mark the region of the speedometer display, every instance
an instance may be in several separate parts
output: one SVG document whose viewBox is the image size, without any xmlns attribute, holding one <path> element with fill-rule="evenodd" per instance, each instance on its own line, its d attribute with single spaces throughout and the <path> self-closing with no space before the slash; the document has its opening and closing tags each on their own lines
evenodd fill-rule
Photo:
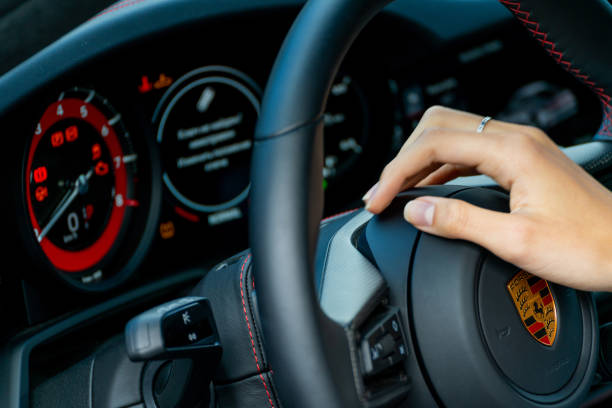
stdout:
<svg viewBox="0 0 612 408">
<path fill-rule="evenodd" d="M 61 108 L 66 118 L 55 123 L 34 143 L 28 168 L 28 194 L 32 220 L 38 240 L 52 262 L 60 269 L 71 272 L 88 268 L 101 258 L 106 250 L 107 242 L 112 243 L 124 215 L 124 207 L 114 205 L 116 201 L 122 201 L 126 194 L 126 180 L 125 167 L 111 170 L 113 154 L 122 158 L 123 153 L 115 135 L 107 135 L 108 144 L 91 123 L 70 116 L 78 101 L 66 100 L 52 106 L 56 111 Z M 82 257 L 64 256 L 63 252 L 69 252 L 73 255 L 88 249 L 92 256 Z M 91 109 L 90 116 L 94 117 L 100 114 Z"/>
</svg>

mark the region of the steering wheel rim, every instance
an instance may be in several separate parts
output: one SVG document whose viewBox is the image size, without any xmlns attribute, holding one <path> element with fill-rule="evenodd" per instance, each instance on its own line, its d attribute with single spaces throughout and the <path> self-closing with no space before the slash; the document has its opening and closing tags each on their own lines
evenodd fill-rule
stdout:
<svg viewBox="0 0 612 408">
<path fill-rule="evenodd" d="M 322 174 L 323 128 L 322 117 L 331 85 L 345 54 L 360 31 L 390 0 L 310 0 L 303 9 L 288 35 L 276 61 L 265 92 L 253 150 L 250 237 L 260 310 L 268 357 L 275 372 L 276 384 L 280 399 L 301 407 L 320 406 L 335 407 L 360 405 L 351 368 L 351 359 L 343 328 L 327 317 L 320 308 L 313 282 L 313 262 L 322 210 Z M 557 61 L 598 95 L 604 108 L 604 118 L 598 138 L 609 138 L 611 117 L 610 96 L 611 82 L 604 67 L 612 67 L 612 55 L 603 51 L 606 41 L 595 42 L 580 29 L 580 35 L 562 37 L 555 43 L 550 32 L 563 33 L 576 16 L 570 0 L 554 1 L 500 1 L 510 9 Z M 611 6 L 602 0 L 591 0 L 581 7 L 581 18 L 612 19 Z M 537 23 L 536 17 L 547 16 L 546 24 Z M 589 41 L 589 47 L 578 47 L 583 41 Z M 594 64 L 593 56 L 598 54 L 602 58 Z M 606 28 L 605 37 L 612 38 Z"/>
</svg>

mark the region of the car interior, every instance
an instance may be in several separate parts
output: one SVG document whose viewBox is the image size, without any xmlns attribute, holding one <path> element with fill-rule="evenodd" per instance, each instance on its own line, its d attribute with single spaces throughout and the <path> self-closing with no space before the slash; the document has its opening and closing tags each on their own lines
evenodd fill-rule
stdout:
<svg viewBox="0 0 612 408">
<path fill-rule="evenodd" d="M 489 209 L 508 212 L 508 193 L 486 176 L 463 177 L 445 185 L 402 192 L 384 213 L 374 216 L 363 209 L 362 197 L 401 148 L 430 106 L 444 106 L 542 129 L 575 161 L 607 188 L 612 190 L 612 53 L 612 3 L 604 0 L 491 0 L 168 0 L 78 1 L 4 0 L 0 5 L 0 122 L 3 126 L 6 230 L 4 268 L 0 269 L 0 407 L 170 408 L 175 407 L 604 407 L 612 405 L 612 295 L 577 291 L 532 277 L 474 244 L 430 236 L 402 221 L 405 202 L 425 194 L 459 198 Z M 520 315 L 518 300 L 530 288 L 556 316 L 545 340 Z"/>
</svg>

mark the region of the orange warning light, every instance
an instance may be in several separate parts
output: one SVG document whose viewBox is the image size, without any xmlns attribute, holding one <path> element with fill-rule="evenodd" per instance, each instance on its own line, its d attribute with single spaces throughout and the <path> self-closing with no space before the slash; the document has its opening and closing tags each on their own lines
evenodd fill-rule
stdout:
<svg viewBox="0 0 612 408">
<path fill-rule="evenodd" d="M 152 90 L 153 86 L 150 82 L 148 77 L 146 76 L 142 76 L 141 79 L 141 83 L 138 87 L 138 91 L 143 94 L 148 92 Z"/>
<path fill-rule="evenodd" d="M 109 173 L 109 168 L 108 164 L 102 161 L 100 161 L 96 164 L 95 169 L 95 173 L 99 176 L 103 176 Z"/>
<path fill-rule="evenodd" d="M 64 137 L 63 132 L 59 131 L 60 132 L 56 132 L 51 135 L 51 143 L 53 147 L 57 147 L 61 146 L 64 142 Z"/>
<path fill-rule="evenodd" d="M 47 187 L 41 186 L 40 186 L 36 188 L 35 193 L 36 200 L 40 202 L 44 201 L 48 196 L 48 191 Z"/>
<path fill-rule="evenodd" d="M 169 86 L 173 83 L 173 79 L 167 76 L 163 73 L 161 73 L 158 80 L 154 83 L 154 88 L 156 89 L 160 89 L 165 88 Z"/>
<path fill-rule="evenodd" d="M 175 233 L 175 229 L 174 225 L 172 221 L 168 221 L 170 222 L 161 223 L 160 226 L 160 236 L 164 239 L 170 239 L 174 237 Z"/>
<path fill-rule="evenodd" d="M 66 140 L 68 142 L 73 142 L 77 140 L 78 136 L 78 129 L 76 125 L 71 125 L 73 126 L 68 127 L 65 132 Z"/>
<path fill-rule="evenodd" d="M 34 170 L 33 174 L 34 178 L 35 183 L 41 183 L 45 181 L 47 179 L 48 175 L 47 170 L 45 166 L 42 166 Z"/>
<path fill-rule="evenodd" d="M 98 160 L 101 156 L 101 148 L 100 144 L 97 144 L 97 143 L 92 146 L 92 160 Z"/>
</svg>

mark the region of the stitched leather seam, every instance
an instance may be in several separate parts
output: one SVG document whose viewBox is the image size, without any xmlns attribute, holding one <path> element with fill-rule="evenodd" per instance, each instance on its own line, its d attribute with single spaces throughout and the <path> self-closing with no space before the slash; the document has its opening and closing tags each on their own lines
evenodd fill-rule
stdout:
<svg viewBox="0 0 612 408">
<path fill-rule="evenodd" d="M 110 6 L 94 16 L 89 20 L 93 20 L 107 14 L 118 11 L 119 10 L 126 7 L 132 6 L 139 3 L 140 3 L 146 0 L 124 0 Z"/>
<path fill-rule="evenodd" d="M 540 28 L 540 24 L 532 17 L 530 12 L 523 10 L 520 2 L 511 0 L 499 0 L 503 5 L 507 7 L 556 62 L 590 88 L 599 98 L 604 107 L 604 118 L 602 127 L 599 133 L 612 138 L 612 98 L 606 94 L 605 89 L 601 87 L 586 74 L 576 67 L 569 61 L 562 51 L 558 50 L 557 44 L 549 39 L 549 33 L 545 32 Z"/>
<path fill-rule="evenodd" d="M 251 254 L 248 254 L 243 263 L 241 268 L 240 279 L 240 289 L 243 311 L 249 334 L 252 347 L 253 354 L 258 374 L 260 378 L 265 389 L 266 394 L 271 408 L 274 408 L 274 404 L 272 400 L 271 394 L 261 368 L 257 354 L 253 334 L 246 307 L 246 304 L 244 295 L 243 278 L 246 267 L 251 257 Z"/>
<path fill-rule="evenodd" d="M 248 292 L 248 282 L 250 277 L 252 286 L 252 290 L 255 290 L 255 282 L 252 270 L 246 269 L 245 288 L 247 292 L 246 300 L 249 306 L 249 314 L 251 318 L 251 322 L 253 323 L 253 329 L 254 335 L 257 341 L 257 348 L 260 352 L 263 368 L 263 374 L 268 377 L 272 399 L 278 403 L 279 400 L 274 384 L 271 379 L 271 375 L 274 373 L 270 366 L 268 371 L 266 370 L 265 363 L 265 357 L 264 353 L 265 351 L 260 330 L 258 328 L 255 313 L 255 308 L 253 305 L 253 299 Z"/>
</svg>

